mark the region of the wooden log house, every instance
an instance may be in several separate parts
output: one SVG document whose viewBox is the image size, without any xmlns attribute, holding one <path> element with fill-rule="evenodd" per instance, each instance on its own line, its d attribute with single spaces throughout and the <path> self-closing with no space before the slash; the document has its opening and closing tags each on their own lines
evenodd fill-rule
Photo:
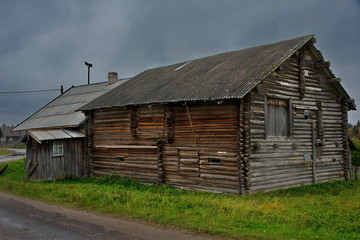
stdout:
<svg viewBox="0 0 360 240">
<path fill-rule="evenodd" d="M 87 129 L 87 117 L 81 112 L 76 112 L 75 110 L 87 103 L 95 99 L 108 91 L 126 81 L 123 80 L 117 81 L 117 74 L 113 73 L 109 73 L 109 81 L 101 83 L 72 87 L 25 120 L 16 127 L 13 131 L 26 131 L 26 134 L 22 140 L 27 144 L 26 157 L 24 164 L 25 171 L 32 180 L 45 180 L 83 177 L 89 175 L 86 164 L 87 142 L 86 133 Z"/>
<path fill-rule="evenodd" d="M 16 127 L 12 126 L 7 126 L 4 122 L 2 126 L 0 126 L 0 145 L 9 146 L 17 146 L 15 145 L 19 144 L 19 140 L 25 135 L 25 132 L 23 131 L 19 131 L 15 132 L 11 131 Z"/>
<path fill-rule="evenodd" d="M 266 45 L 216 55 L 162 67 L 147 70 L 79 109 L 84 111 L 88 117 L 88 143 L 89 171 L 95 175 L 115 174 L 134 178 L 146 183 L 166 183 L 180 188 L 240 194 L 258 191 L 264 191 L 348 178 L 348 173 L 350 164 L 347 131 L 347 112 L 357 108 L 330 69 L 330 63 L 324 60 L 320 51 L 316 49 L 314 34 Z"/>
</svg>

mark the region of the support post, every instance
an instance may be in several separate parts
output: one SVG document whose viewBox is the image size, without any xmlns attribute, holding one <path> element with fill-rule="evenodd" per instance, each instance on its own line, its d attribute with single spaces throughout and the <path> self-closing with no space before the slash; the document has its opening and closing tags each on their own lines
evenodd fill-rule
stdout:
<svg viewBox="0 0 360 240">
<path fill-rule="evenodd" d="M 85 176 L 93 176 L 94 172 L 93 150 L 93 123 L 94 115 L 93 111 L 90 111 L 88 118 L 88 130 L 87 134 L 88 146 L 88 158 L 85 165 L 86 166 L 84 170 L 85 170 Z"/>
<path fill-rule="evenodd" d="M 160 185 L 164 183 L 165 181 L 165 177 L 163 165 L 163 155 L 164 141 L 162 139 L 158 139 L 157 142 L 157 160 L 158 178 L 158 184 Z"/>
<path fill-rule="evenodd" d="M 251 178 L 251 174 L 249 158 L 250 152 L 250 114 L 251 110 L 250 105 L 250 96 L 246 96 L 248 97 L 244 97 L 241 101 L 240 108 L 240 114 L 241 118 L 240 122 L 241 140 L 242 149 L 241 147 L 242 152 L 240 153 L 241 159 L 242 171 L 243 175 L 243 179 L 242 183 L 244 187 L 244 192 L 246 193 L 250 193 Z"/>
<path fill-rule="evenodd" d="M 316 142 L 316 122 L 314 121 L 312 121 L 312 162 L 313 180 L 313 184 L 317 184 L 316 163 L 317 165 Z"/>
<path fill-rule="evenodd" d="M 344 176 L 345 180 L 350 180 L 349 176 L 350 168 L 351 161 L 350 154 L 349 146 L 347 129 L 348 119 L 348 104 L 347 100 L 343 99 L 342 102 L 342 119 L 343 139 L 343 151 L 344 171 Z"/>
<path fill-rule="evenodd" d="M 305 53 L 304 49 L 301 49 L 299 53 L 299 89 L 300 99 L 303 99 L 305 94 Z"/>
<path fill-rule="evenodd" d="M 239 193 L 240 195 L 244 194 L 245 191 L 244 186 L 244 174 L 243 167 L 244 169 L 243 158 L 243 137 L 242 124 L 242 120 L 243 104 L 241 99 L 237 106 L 237 154 L 238 182 Z"/>
</svg>

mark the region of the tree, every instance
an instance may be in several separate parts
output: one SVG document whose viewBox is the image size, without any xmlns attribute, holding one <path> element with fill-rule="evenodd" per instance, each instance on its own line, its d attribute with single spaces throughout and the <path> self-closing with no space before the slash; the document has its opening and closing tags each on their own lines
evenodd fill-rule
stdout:
<svg viewBox="0 0 360 240">
<path fill-rule="evenodd" d="M 359 131 L 359 127 L 355 126 L 354 129 L 355 129 L 354 132 L 354 136 L 359 139 L 360 136 Z"/>
</svg>

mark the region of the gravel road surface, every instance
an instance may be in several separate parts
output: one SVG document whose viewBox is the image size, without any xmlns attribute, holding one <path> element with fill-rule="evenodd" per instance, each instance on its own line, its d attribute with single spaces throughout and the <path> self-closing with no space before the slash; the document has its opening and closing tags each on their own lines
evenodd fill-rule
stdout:
<svg viewBox="0 0 360 240">
<path fill-rule="evenodd" d="M 106 216 L 91 213 L 36 201 L 0 192 L 0 239 L 6 240 L 39 239 L 49 239 L 56 240 L 64 239 L 71 240 L 100 239 L 139 240 L 197 240 L 214 239 L 207 236 L 201 236 L 172 229 L 167 229 L 138 222 L 117 219 Z"/>
</svg>

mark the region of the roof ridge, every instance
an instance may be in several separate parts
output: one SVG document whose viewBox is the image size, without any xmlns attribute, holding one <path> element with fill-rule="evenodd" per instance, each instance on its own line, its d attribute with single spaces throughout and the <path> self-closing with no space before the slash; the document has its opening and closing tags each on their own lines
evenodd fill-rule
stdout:
<svg viewBox="0 0 360 240">
<path fill-rule="evenodd" d="M 179 65 L 182 64 L 195 61 L 200 60 L 207 58 L 215 57 L 221 55 L 243 51 L 252 49 L 257 48 L 274 45 L 289 41 L 292 41 L 296 39 L 306 38 L 308 39 L 307 41 L 316 36 L 314 35 L 316 34 L 307 34 L 302 36 L 284 40 L 282 40 L 270 43 L 259 45 L 252 46 L 236 50 L 231 50 L 223 52 L 221 52 L 205 56 L 197 58 L 190 59 L 179 62 L 169 64 L 156 67 L 154 67 L 146 69 L 138 74 L 133 77 L 135 77 L 143 72 L 159 68 L 167 67 L 179 64 Z"/>
</svg>

